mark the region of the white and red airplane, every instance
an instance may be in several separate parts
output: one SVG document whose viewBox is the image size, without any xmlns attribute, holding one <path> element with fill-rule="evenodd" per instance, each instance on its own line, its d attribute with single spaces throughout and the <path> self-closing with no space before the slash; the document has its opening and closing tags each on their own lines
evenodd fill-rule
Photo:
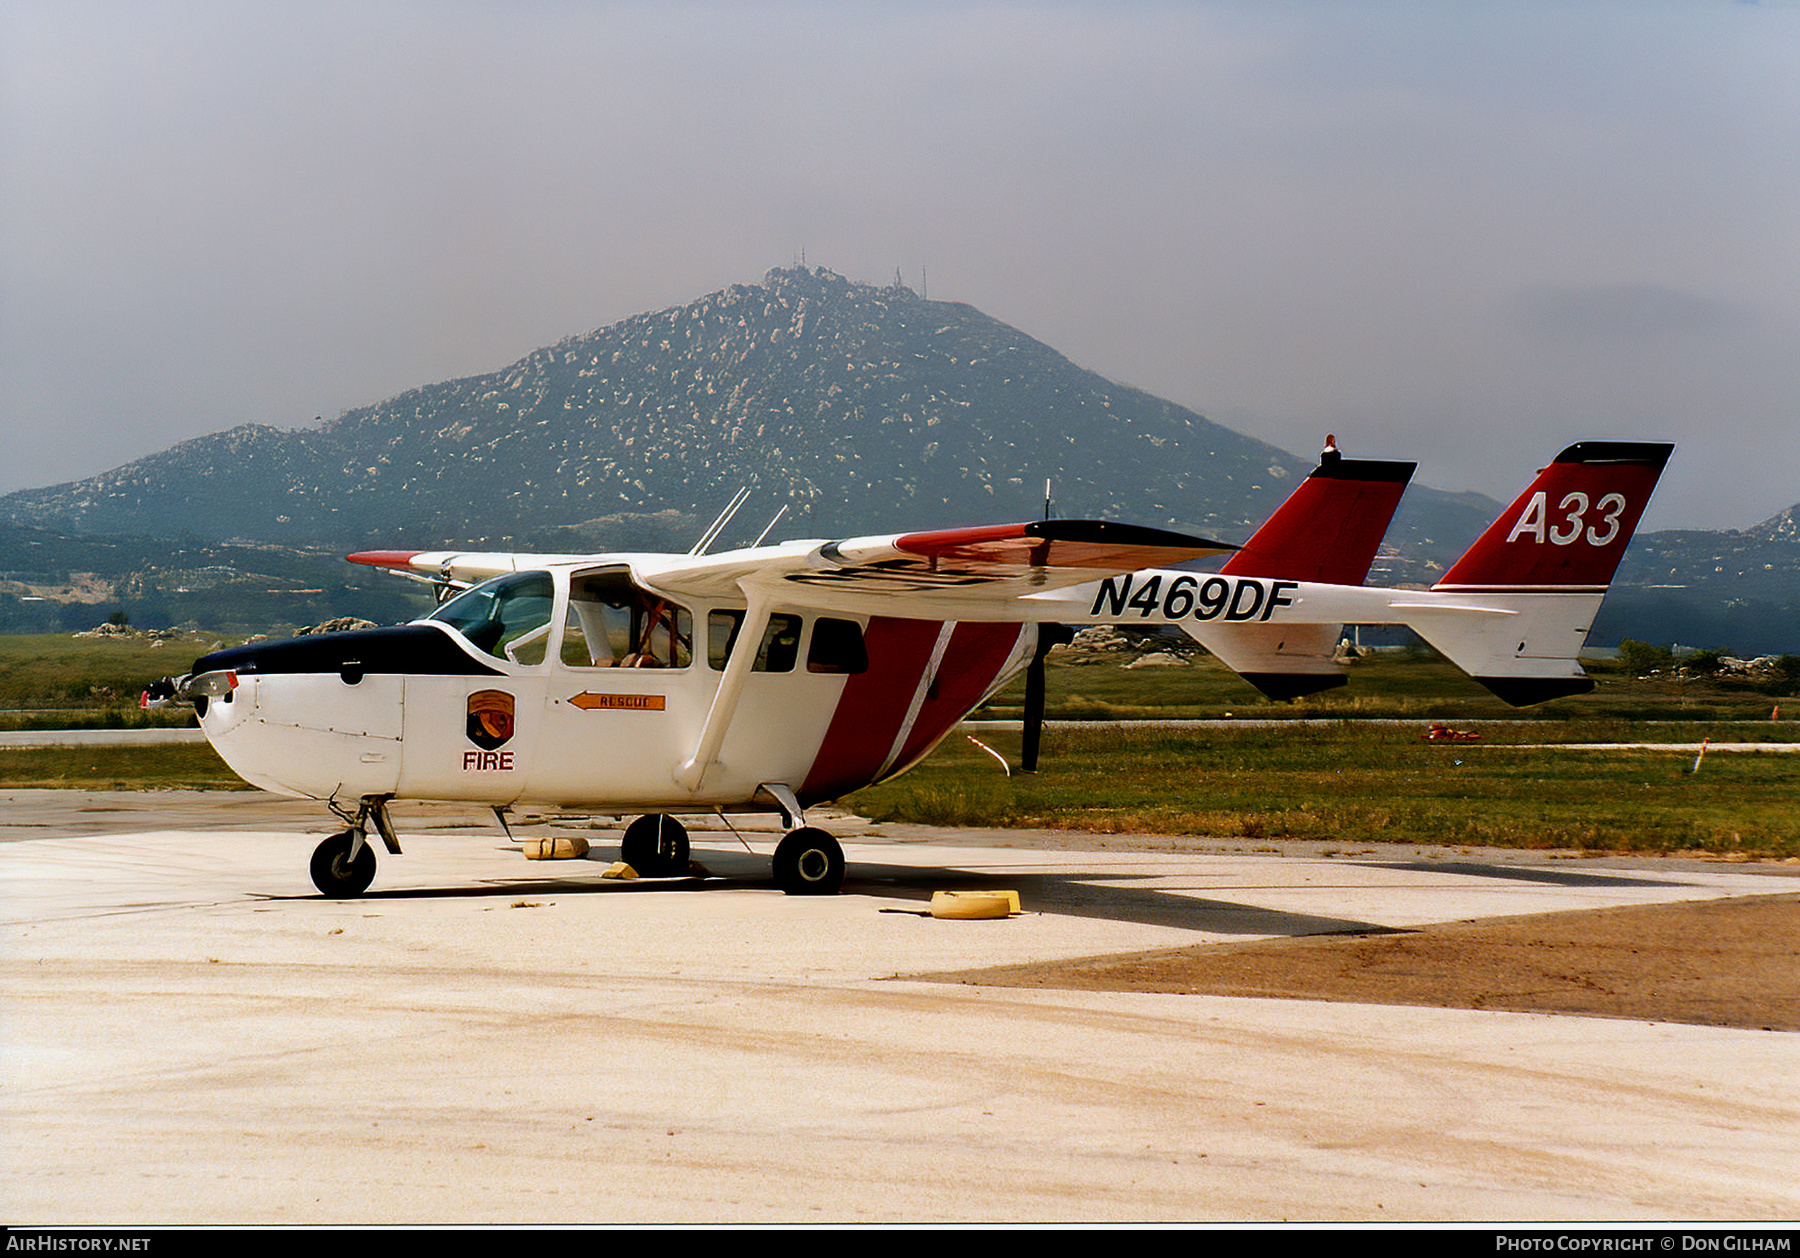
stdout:
<svg viewBox="0 0 1800 1258">
<path fill-rule="evenodd" d="M 1319 466 L 1243 547 L 1108 521 L 1054 520 L 833 541 L 798 541 L 718 553 L 550 555 L 375 550 L 349 560 L 422 578 L 458 593 L 412 624 L 250 644 L 207 654 L 164 692 L 193 702 L 210 742 L 238 775 L 272 792 L 324 801 L 347 825 L 314 852 L 311 876 L 325 895 L 359 896 L 375 877 L 371 824 L 391 854 L 401 850 L 386 808 L 395 799 L 463 801 L 641 815 L 625 831 L 621 857 L 647 877 L 687 872 L 688 840 L 671 813 L 775 811 L 790 829 L 773 852 L 775 882 L 788 893 L 835 893 L 844 878 L 844 855 L 833 836 L 805 823 L 805 810 L 911 768 L 988 696 L 1042 659 L 1043 626 L 1109 623 L 1177 626 L 1270 696 L 1288 699 L 1344 682 L 1333 656 L 1344 624 L 1403 623 L 1509 704 L 1526 705 L 1592 688 L 1575 657 L 1673 446 L 1664 443 L 1582 442 L 1564 450 L 1429 591 L 1362 585 L 1415 465 L 1344 458 L 1329 444 Z M 1229 553 L 1218 573 L 1175 570 L 1169 565 Z M 1040 675 L 1026 724 L 1042 720 Z"/>
</svg>

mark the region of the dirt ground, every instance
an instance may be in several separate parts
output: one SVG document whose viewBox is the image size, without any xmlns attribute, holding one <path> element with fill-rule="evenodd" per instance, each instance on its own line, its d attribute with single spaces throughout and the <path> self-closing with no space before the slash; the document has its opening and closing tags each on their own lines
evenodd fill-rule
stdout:
<svg viewBox="0 0 1800 1258">
<path fill-rule="evenodd" d="M 1659 906 L 1645 906 L 1450 924 L 1419 930 L 1355 936 L 1313 936 L 1240 944 L 1210 944 L 1156 952 L 912 977 L 967 984 L 1227 995 L 1554 1013 L 1800 1032 L 1800 893 Z"/>
</svg>

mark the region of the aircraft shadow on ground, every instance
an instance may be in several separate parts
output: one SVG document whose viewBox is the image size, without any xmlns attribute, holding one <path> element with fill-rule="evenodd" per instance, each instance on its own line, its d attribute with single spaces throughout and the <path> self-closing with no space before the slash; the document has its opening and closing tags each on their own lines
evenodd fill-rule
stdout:
<svg viewBox="0 0 1800 1258">
<path fill-rule="evenodd" d="M 1166 927 L 1215 934 L 1257 936 L 1352 935 L 1404 933 L 1370 922 L 1288 911 L 1135 885 L 1154 875 L 1124 874 L 1109 871 L 1001 872 L 852 861 L 841 895 L 917 902 L 923 911 L 935 891 L 1016 890 L 1026 912 Z M 622 880 L 601 878 L 595 861 L 570 863 L 595 869 L 591 876 L 495 878 L 464 886 L 374 889 L 360 898 L 365 902 L 595 894 L 663 894 L 773 888 L 767 857 L 750 853 L 708 851 L 705 856 L 706 877 Z M 318 899 L 315 895 L 265 896 L 269 900 Z"/>
<path fill-rule="evenodd" d="M 1613 886 L 1671 886 L 1692 885 L 1665 879 L 1637 878 L 1622 874 L 1598 874 L 1528 867 L 1496 865 L 1475 862 L 1419 861 L 1395 862 L 1372 861 L 1355 863 L 1372 867 L 1412 872 L 1444 873 L 1572 887 Z"/>
</svg>

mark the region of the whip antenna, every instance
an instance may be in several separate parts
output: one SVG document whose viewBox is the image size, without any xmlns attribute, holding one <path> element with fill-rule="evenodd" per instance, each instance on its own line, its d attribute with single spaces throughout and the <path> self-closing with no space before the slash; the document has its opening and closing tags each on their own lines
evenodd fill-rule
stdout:
<svg viewBox="0 0 1800 1258">
<path fill-rule="evenodd" d="M 688 553 L 691 556 L 702 555 L 716 539 L 750 495 L 750 490 L 747 486 L 739 489 L 729 504 L 700 539 Z"/>
</svg>

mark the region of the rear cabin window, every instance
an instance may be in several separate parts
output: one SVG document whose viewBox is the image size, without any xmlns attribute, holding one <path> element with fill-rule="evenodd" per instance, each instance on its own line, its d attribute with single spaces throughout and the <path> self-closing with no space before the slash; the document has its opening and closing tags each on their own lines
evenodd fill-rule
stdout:
<svg viewBox="0 0 1800 1258">
<path fill-rule="evenodd" d="M 867 671 L 868 660 L 861 627 L 857 622 L 834 618 L 819 618 L 815 623 L 808 651 L 807 668 L 810 673 L 839 674 L 860 674 Z"/>
<path fill-rule="evenodd" d="M 787 614 L 773 614 L 758 647 L 753 672 L 789 672 L 795 668 L 803 622 L 799 616 Z M 708 662 L 713 669 L 722 671 L 733 650 L 746 613 L 742 611 L 712 611 L 708 617 Z"/>
<path fill-rule="evenodd" d="M 579 668 L 687 668 L 692 661 L 692 613 L 687 609 L 637 585 L 625 570 L 575 576 L 572 580 L 560 654 L 563 665 Z"/>
</svg>

